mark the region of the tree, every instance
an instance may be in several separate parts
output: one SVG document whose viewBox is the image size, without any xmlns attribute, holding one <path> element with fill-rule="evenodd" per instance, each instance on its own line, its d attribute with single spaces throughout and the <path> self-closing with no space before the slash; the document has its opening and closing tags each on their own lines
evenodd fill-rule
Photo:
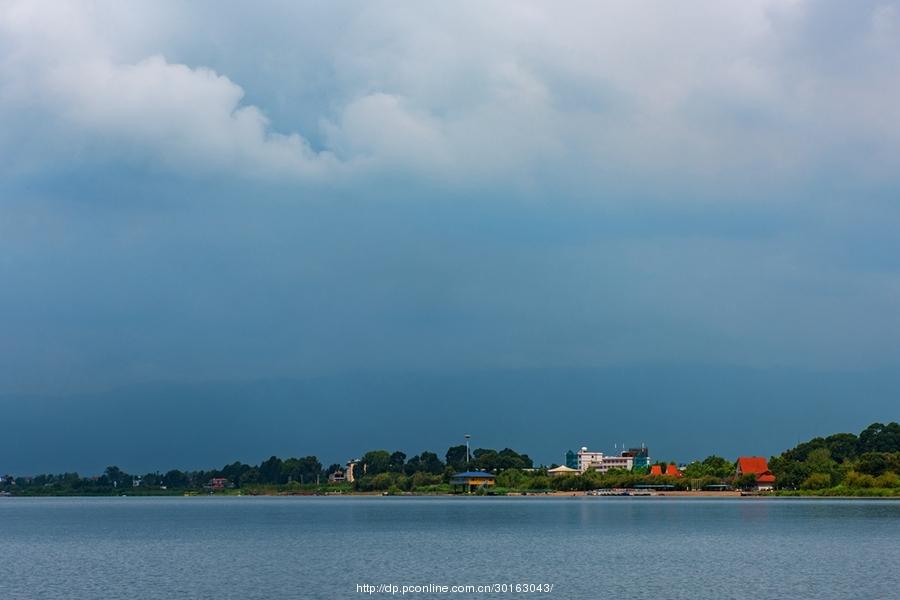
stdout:
<svg viewBox="0 0 900 600">
<path fill-rule="evenodd" d="M 757 486 L 757 482 L 756 477 L 753 473 L 748 473 L 736 478 L 734 482 L 734 486 L 740 489 L 751 489 Z"/>
<path fill-rule="evenodd" d="M 254 467 L 237 461 L 225 466 L 221 471 L 221 476 L 237 484 L 241 479 L 242 475 Z"/>
<path fill-rule="evenodd" d="M 436 454 L 432 452 L 424 451 L 419 455 L 412 457 L 408 462 L 405 468 L 406 473 L 409 475 L 419 472 L 424 472 L 432 474 L 440 474 L 444 469 L 444 465 L 440 460 Z"/>
<path fill-rule="evenodd" d="M 189 487 L 190 481 L 187 474 L 179 470 L 169 470 L 163 477 L 163 484 L 170 488 L 184 488 Z"/>
<path fill-rule="evenodd" d="M 369 475 L 375 475 L 389 471 L 391 463 L 391 455 L 385 450 L 374 450 L 366 453 L 361 459 L 361 465 L 362 473 Z"/>
<path fill-rule="evenodd" d="M 830 474 L 835 472 L 837 464 L 832 458 L 829 450 L 825 447 L 821 447 L 810 452 L 805 462 L 814 473 L 826 473 Z"/>
<path fill-rule="evenodd" d="M 280 484 L 286 482 L 287 478 L 283 473 L 283 461 L 274 455 L 259 465 L 258 469 L 261 482 L 269 484 Z"/>
<path fill-rule="evenodd" d="M 864 473 L 873 476 L 878 476 L 884 473 L 889 469 L 890 465 L 888 458 L 884 453 L 876 452 L 866 452 L 859 457 L 856 468 L 860 473 Z"/>
<path fill-rule="evenodd" d="M 502 470 L 514 468 L 517 469 L 532 468 L 533 462 L 531 458 L 526 455 L 520 454 L 509 448 L 505 448 L 498 453 L 498 462 L 497 467 Z"/>
<path fill-rule="evenodd" d="M 458 445 L 449 447 L 445 455 L 446 463 L 457 471 L 463 471 L 466 467 L 466 445 Z"/>
<path fill-rule="evenodd" d="M 316 456 L 307 456 L 302 458 L 290 458 L 283 462 L 283 474 L 282 479 L 302 483 L 314 483 L 320 476 L 322 472 L 322 466 Z"/>
<path fill-rule="evenodd" d="M 497 470 L 499 467 L 499 462 L 500 458 L 496 450 L 479 448 L 473 452 L 474 460 L 474 466 L 480 469 L 491 471 Z"/>
<path fill-rule="evenodd" d="M 404 452 L 398 450 L 391 454 L 389 460 L 389 467 L 390 471 L 394 472 L 403 473 L 407 456 Z"/>
<path fill-rule="evenodd" d="M 857 455 L 859 442 L 857 436 L 851 433 L 838 433 L 825 438 L 825 444 L 831 454 L 831 456 L 836 462 L 840 463 L 853 458 Z"/>
<path fill-rule="evenodd" d="M 859 440 L 859 453 L 872 452 L 900 452 L 900 424 L 892 422 L 886 425 L 879 423 L 873 423 L 860 433 Z"/>
<path fill-rule="evenodd" d="M 104 475 L 109 484 L 115 487 L 121 487 L 125 483 L 130 481 L 130 476 L 116 466 L 109 466 L 104 470 Z"/>
<path fill-rule="evenodd" d="M 244 486 L 250 484 L 256 484 L 261 482 L 261 476 L 258 467 L 252 467 L 246 471 L 240 476 L 239 483 L 240 486 Z"/>
<path fill-rule="evenodd" d="M 722 478 L 729 477 L 736 471 L 736 466 L 734 462 L 728 460 L 723 457 L 715 455 L 712 455 L 705 458 L 702 462 L 705 471 L 703 475 Z"/>
</svg>

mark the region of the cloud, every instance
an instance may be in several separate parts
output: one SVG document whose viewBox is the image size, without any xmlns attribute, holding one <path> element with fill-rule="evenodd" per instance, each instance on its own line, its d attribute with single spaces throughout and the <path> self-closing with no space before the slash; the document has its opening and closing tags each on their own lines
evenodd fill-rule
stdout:
<svg viewBox="0 0 900 600">
<path fill-rule="evenodd" d="M 238 168 L 254 175 L 289 175 L 316 177 L 335 164 L 331 153 L 313 151 L 306 140 L 297 134 L 283 135 L 272 131 L 268 120 L 257 106 L 240 104 L 245 92 L 240 86 L 209 69 L 168 63 L 162 56 L 152 56 L 133 65 L 116 65 L 100 60 L 54 69 L 48 74 L 47 87 L 53 96 L 61 99 L 59 114 L 65 123 L 118 145 L 128 145 L 147 150 L 171 167 L 187 164 L 224 169 Z"/>
<path fill-rule="evenodd" d="M 374 93 L 355 100 L 345 107 L 338 123 L 326 121 L 323 126 L 329 146 L 340 156 L 359 162 L 371 162 L 384 165 L 403 164 L 413 167 L 438 168 L 450 162 L 448 143 L 440 121 L 426 113 L 417 112 L 406 105 L 405 98 L 382 93 Z"/>
<path fill-rule="evenodd" d="M 708 192 L 724 185 L 747 186 L 763 178 L 769 187 L 797 185 L 840 166 L 851 177 L 881 185 L 895 183 L 900 144 L 900 82 L 893 76 L 900 64 L 897 7 L 891 2 L 866 2 L 849 10 L 830 3 L 759 1 L 735 3 L 702 2 L 695 5 L 575 3 L 562 8 L 522 3 L 463 3 L 453 7 L 404 7 L 375 3 L 323 12 L 308 6 L 272 6 L 265 11 L 158 3 L 127 10 L 108 5 L 6 3 L 0 12 L 5 59 L 0 66 L 0 118 L 14 130 L 0 135 L 0 152 L 11 164 L 33 173 L 78 160 L 104 164 L 123 160 L 179 172 L 226 174 L 255 178 L 332 183 L 374 174 L 399 172 L 440 181 L 532 182 L 546 189 L 577 180 L 583 188 L 643 189 L 656 194 L 675 185 Z M 258 47 L 241 47 L 248 35 Z M 854 27 L 835 26 L 849 19 Z"/>
<path fill-rule="evenodd" d="M 7 7 L 0 22 L 6 35 L 12 37 L 10 57 L 1 68 L 4 92 L 0 103 L 3 119 L 15 129 L 16 114 L 36 115 L 52 123 L 52 139 L 41 140 L 49 150 L 50 161 L 73 160 L 77 163 L 114 162 L 123 158 L 142 163 L 159 163 L 166 168 L 190 172 L 228 171 L 259 177 L 281 176 L 319 178 L 336 164 L 330 152 L 315 152 L 301 135 L 276 133 L 259 107 L 243 103 L 244 90 L 228 78 L 207 68 L 171 63 L 158 53 L 132 63 L 116 63 L 106 44 L 98 43 L 93 36 L 95 25 L 86 21 L 86 14 L 73 15 L 72 27 L 63 29 L 54 9 L 33 12 L 15 3 Z M 14 143 L 42 128 L 29 129 L 27 122 L 18 139 L 7 140 L 5 152 L 13 155 L 21 146 Z M 68 146 L 61 157 L 58 146 Z M 25 157 L 40 164 L 39 157 Z"/>
<path fill-rule="evenodd" d="M 403 6 L 374 2 L 318 8 L 315 4 L 137 4 L 5 2 L 0 7 L 0 236 L 5 310 L 21 315 L 18 334 L 6 337 L 10 379 L 45 357 L 91 379 L 113 358 L 123 361 L 119 373 L 199 372 L 204 361 L 228 373 L 249 359 L 237 350 L 253 338 L 258 373 L 276 364 L 326 369 L 367 366 L 600 364 L 605 361 L 730 360 L 746 364 L 839 364 L 896 362 L 898 271 L 896 195 L 900 170 L 900 14 L 896 2 L 710 1 L 691 3 L 470 3 Z M 134 326 L 135 355 L 122 352 L 113 316 Z M 55 369 L 33 367 L 37 381 Z"/>
</svg>

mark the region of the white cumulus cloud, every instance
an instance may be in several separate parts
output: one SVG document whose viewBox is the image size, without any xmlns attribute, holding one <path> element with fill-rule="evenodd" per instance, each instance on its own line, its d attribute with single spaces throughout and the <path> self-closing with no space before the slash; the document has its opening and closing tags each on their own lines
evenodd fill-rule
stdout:
<svg viewBox="0 0 900 600">
<path fill-rule="evenodd" d="M 900 30 L 895 2 L 866 1 L 849 8 L 828 2 L 758 0 L 750 2 L 646 3 L 461 3 L 450 6 L 367 3 L 321 11 L 310 5 L 265 5 L 259 10 L 158 3 L 139 5 L 9 2 L 0 7 L 0 117 L 5 125 L 0 144 L 7 170 L 39 171 L 75 161 L 152 163 L 183 172 L 220 172 L 254 177 L 331 182 L 374 172 L 405 172 L 446 181 L 467 179 L 581 181 L 589 188 L 597 186 L 745 186 L 759 180 L 789 186 L 841 168 L 852 178 L 894 183 L 900 151 Z"/>
</svg>

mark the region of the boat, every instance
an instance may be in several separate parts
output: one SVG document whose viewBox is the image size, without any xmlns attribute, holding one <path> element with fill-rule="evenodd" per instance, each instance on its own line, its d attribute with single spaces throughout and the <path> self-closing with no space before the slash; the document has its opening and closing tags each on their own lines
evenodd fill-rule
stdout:
<svg viewBox="0 0 900 600">
<path fill-rule="evenodd" d="M 606 488 L 602 489 L 593 490 L 586 492 L 586 495 L 595 496 L 627 496 L 628 494 L 627 490 L 621 489 L 610 489 Z"/>
</svg>

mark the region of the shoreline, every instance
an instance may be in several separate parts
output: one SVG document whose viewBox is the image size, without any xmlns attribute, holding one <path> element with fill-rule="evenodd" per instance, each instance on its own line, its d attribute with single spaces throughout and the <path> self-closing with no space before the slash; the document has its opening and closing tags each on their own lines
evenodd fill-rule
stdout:
<svg viewBox="0 0 900 600">
<path fill-rule="evenodd" d="M 141 498 L 320 498 L 338 497 L 405 498 L 507 498 L 588 498 L 630 498 L 634 499 L 657 498 L 706 498 L 759 500 L 774 499 L 852 500 L 900 500 L 900 495 L 889 496 L 867 495 L 817 495 L 784 493 L 772 494 L 743 494 L 737 491 L 714 492 L 708 491 L 668 491 L 645 495 L 621 495 L 604 496 L 589 494 L 583 490 L 574 492 L 514 493 L 492 495 L 436 493 L 409 493 L 390 495 L 378 492 L 312 493 L 227 494 L 132 494 L 104 495 L 36 494 L 4 496 L 0 499 L 0 503 L 5 498 Z"/>
</svg>

